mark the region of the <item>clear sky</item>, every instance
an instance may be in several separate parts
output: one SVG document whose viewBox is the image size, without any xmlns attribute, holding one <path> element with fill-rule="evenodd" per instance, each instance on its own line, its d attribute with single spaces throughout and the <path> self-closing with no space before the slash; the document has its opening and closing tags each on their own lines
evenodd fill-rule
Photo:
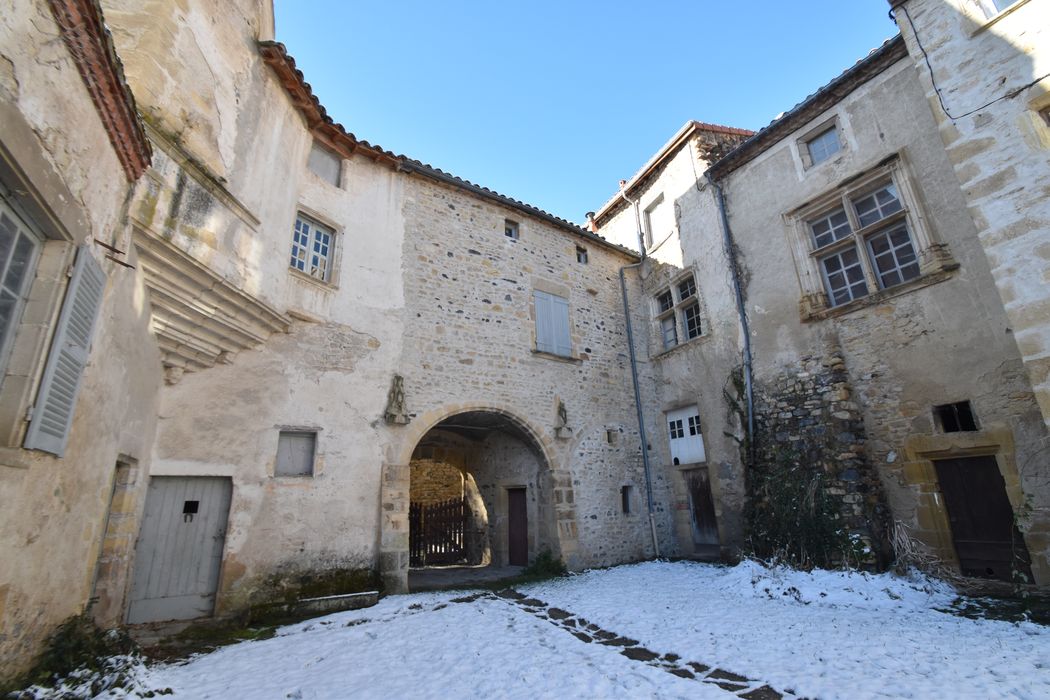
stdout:
<svg viewBox="0 0 1050 700">
<path fill-rule="evenodd" d="M 693 0 L 640 2 L 401 0 L 275 0 L 277 40 L 284 43 L 331 116 L 359 138 L 421 161 L 578 223 L 616 192 L 618 179 L 629 177 L 689 119 L 753 129 L 761 128 L 896 33 L 885 0 Z"/>
</svg>

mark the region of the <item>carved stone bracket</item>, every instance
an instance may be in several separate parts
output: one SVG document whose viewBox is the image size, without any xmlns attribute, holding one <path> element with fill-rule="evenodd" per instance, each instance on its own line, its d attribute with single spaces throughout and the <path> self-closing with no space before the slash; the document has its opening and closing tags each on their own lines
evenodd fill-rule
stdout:
<svg viewBox="0 0 1050 700">
<path fill-rule="evenodd" d="M 229 363 L 238 351 L 259 346 L 274 332 L 288 332 L 291 320 L 256 298 L 235 287 L 205 266 L 163 239 L 135 227 L 134 242 L 149 294 L 151 310 L 151 326 L 161 349 L 167 384 L 175 384 L 184 373 L 202 370 L 220 363 Z"/>
</svg>

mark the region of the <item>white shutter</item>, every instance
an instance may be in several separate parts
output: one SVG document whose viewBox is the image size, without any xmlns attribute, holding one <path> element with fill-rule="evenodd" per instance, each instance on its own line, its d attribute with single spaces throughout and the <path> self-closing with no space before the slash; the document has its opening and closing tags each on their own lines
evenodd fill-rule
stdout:
<svg viewBox="0 0 1050 700">
<path fill-rule="evenodd" d="M 555 352 L 552 300 L 552 296 L 544 292 L 536 290 L 534 294 L 534 301 L 536 317 L 536 342 L 537 350 L 551 353 Z"/>
<path fill-rule="evenodd" d="M 568 301 L 560 296 L 552 296 L 552 317 L 554 336 L 554 353 L 567 357 L 571 356 L 571 342 Z"/>
<path fill-rule="evenodd" d="M 65 297 L 25 441 L 25 447 L 44 451 L 63 456 L 72 422 L 78 392 L 84 368 L 87 361 L 93 332 L 105 289 L 106 279 L 104 272 L 87 249 L 83 247 L 78 252 L 71 279 Z"/>
</svg>

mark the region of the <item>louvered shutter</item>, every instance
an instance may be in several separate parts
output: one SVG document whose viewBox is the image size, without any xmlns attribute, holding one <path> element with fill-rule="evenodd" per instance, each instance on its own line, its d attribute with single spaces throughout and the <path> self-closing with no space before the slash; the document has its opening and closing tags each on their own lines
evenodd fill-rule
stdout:
<svg viewBox="0 0 1050 700">
<path fill-rule="evenodd" d="M 568 301 L 560 296 L 551 296 L 554 339 L 554 353 L 565 357 L 571 356 L 571 342 Z"/>
<path fill-rule="evenodd" d="M 56 329 L 25 441 L 25 448 L 40 450 L 63 456 L 72 422 L 77 395 L 87 360 L 94 328 L 105 289 L 106 276 L 86 247 L 79 250 Z"/>
<path fill-rule="evenodd" d="M 552 296 L 544 292 L 536 290 L 534 294 L 536 321 L 536 343 L 538 351 L 555 353 L 555 346 L 553 319 Z"/>
</svg>

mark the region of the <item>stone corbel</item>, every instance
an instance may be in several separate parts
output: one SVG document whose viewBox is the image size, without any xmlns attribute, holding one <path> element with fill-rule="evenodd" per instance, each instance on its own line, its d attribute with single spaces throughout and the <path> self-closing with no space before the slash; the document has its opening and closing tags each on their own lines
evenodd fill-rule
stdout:
<svg viewBox="0 0 1050 700">
<path fill-rule="evenodd" d="M 825 292 L 814 292 L 805 294 L 799 299 L 799 306 L 800 316 L 804 319 L 809 318 L 829 308 L 828 299 Z"/>
<path fill-rule="evenodd" d="M 944 271 L 956 270 L 960 265 L 954 258 L 947 243 L 932 243 L 919 253 L 920 267 L 921 274 L 927 274 Z"/>
<path fill-rule="evenodd" d="M 573 434 L 572 428 L 568 426 L 567 411 L 563 401 L 559 399 L 557 409 L 557 413 L 555 427 L 555 434 L 556 438 L 566 440 L 571 438 Z"/>
</svg>

